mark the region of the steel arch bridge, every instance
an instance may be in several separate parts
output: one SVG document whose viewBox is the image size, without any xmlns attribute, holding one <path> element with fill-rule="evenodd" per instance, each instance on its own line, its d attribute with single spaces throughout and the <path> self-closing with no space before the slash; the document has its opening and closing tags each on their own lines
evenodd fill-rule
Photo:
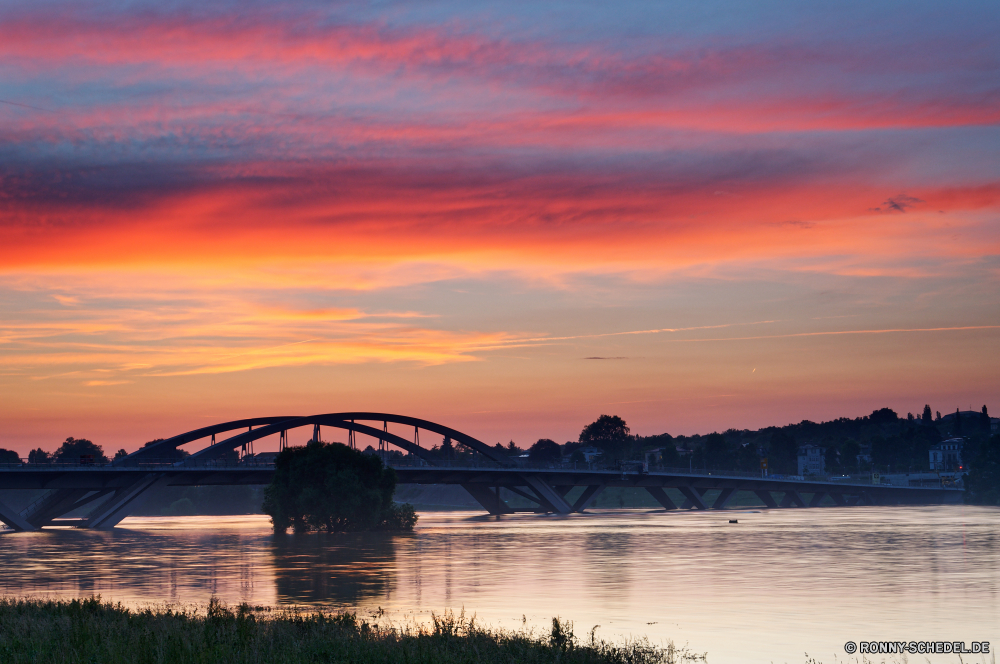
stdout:
<svg viewBox="0 0 1000 664">
<path fill-rule="evenodd" d="M 584 512 L 606 487 L 642 488 L 665 509 L 724 509 L 738 491 L 753 492 L 767 508 L 842 506 L 880 504 L 928 504 L 961 502 L 961 491 L 951 489 L 886 486 L 818 480 L 798 480 L 752 477 L 736 473 L 685 471 L 637 472 L 567 468 L 530 468 L 517 463 L 502 452 L 463 432 L 427 420 L 386 413 L 352 411 L 305 416 L 281 416 L 244 419 L 204 427 L 156 442 L 105 465 L 53 464 L 0 464 L 0 489 L 45 489 L 45 493 L 23 510 L 15 511 L 0 500 L 0 520 L 15 530 L 34 530 L 51 525 L 70 525 L 98 529 L 111 529 L 142 503 L 152 488 L 166 486 L 268 484 L 274 474 L 273 462 L 262 462 L 251 454 L 234 464 L 226 459 L 236 449 L 251 453 L 255 440 L 278 434 L 280 449 L 287 446 L 287 431 L 312 426 L 312 438 L 320 440 L 322 426 L 348 431 L 348 445 L 355 447 L 357 434 L 377 439 L 380 453 L 394 445 L 420 460 L 418 464 L 395 465 L 401 483 L 461 485 L 490 515 L 521 511 L 559 513 Z M 475 453 L 473 460 L 459 467 L 439 459 L 420 443 L 420 431 L 445 436 Z M 502 498 L 501 490 L 529 500 L 534 506 L 515 510 Z M 412 440 L 388 431 L 389 424 L 414 428 Z M 206 444 L 182 459 L 177 448 L 201 440 Z M 91 508 L 88 518 L 79 519 L 64 518 L 81 508 Z M 583 491 L 569 499 L 574 487 Z M 673 499 L 665 491 L 675 491 Z"/>
<path fill-rule="evenodd" d="M 323 426 L 348 431 L 349 446 L 356 447 L 355 434 L 363 434 L 376 439 L 381 452 L 386 452 L 391 444 L 421 459 L 423 463 L 433 466 L 441 462 L 420 441 L 420 430 L 449 438 L 482 456 L 488 463 L 502 467 L 511 464 L 508 457 L 470 435 L 428 420 L 388 413 L 366 412 L 341 412 L 306 416 L 278 416 L 243 419 L 220 423 L 186 432 L 151 444 L 101 467 L 24 467 L 20 474 L 36 474 L 39 469 L 52 477 L 46 493 L 22 511 L 16 512 L 0 502 L 0 519 L 16 530 L 33 530 L 65 520 L 60 517 L 88 506 L 93 506 L 90 516 L 78 524 L 97 529 L 111 529 L 136 508 L 152 488 L 166 485 L 187 484 L 192 475 L 202 475 L 200 484 L 240 484 L 267 483 L 270 479 L 270 468 L 254 465 L 232 468 L 218 464 L 220 458 L 235 450 L 252 451 L 254 441 L 278 434 L 280 450 L 286 448 L 288 431 L 309 426 L 313 427 L 312 439 L 320 440 Z M 177 459 L 179 447 L 197 441 L 207 441 L 207 446 L 185 457 L 166 464 L 164 459 Z M 388 431 L 389 423 L 413 427 L 414 437 L 410 440 Z M 13 482 L 7 481 L 0 488 L 34 488 L 32 481 Z M 221 440 L 215 440 L 219 434 L 232 434 Z M 377 427 L 364 422 L 381 424 Z"/>
</svg>

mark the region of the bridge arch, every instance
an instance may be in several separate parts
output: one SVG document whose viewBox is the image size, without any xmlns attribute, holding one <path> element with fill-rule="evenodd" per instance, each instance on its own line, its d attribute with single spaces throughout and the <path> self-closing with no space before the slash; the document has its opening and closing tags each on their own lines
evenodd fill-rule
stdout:
<svg viewBox="0 0 1000 664">
<path fill-rule="evenodd" d="M 189 431 L 142 448 L 125 457 L 114 461 L 113 465 L 126 465 L 163 457 L 180 446 L 203 438 L 244 428 L 250 430 L 207 446 L 176 464 L 185 465 L 201 460 L 212 459 L 230 450 L 264 437 L 310 424 L 340 428 L 374 437 L 412 453 L 435 465 L 435 460 L 426 449 L 397 435 L 358 422 L 373 421 L 411 426 L 445 436 L 503 466 L 510 465 L 510 460 L 503 454 L 481 441 L 460 431 L 427 420 L 387 413 L 353 411 L 306 416 L 276 416 L 241 419 L 212 425 Z"/>
<path fill-rule="evenodd" d="M 459 431 L 430 421 L 387 413 L 359 412 L 341 412 L 278 420 L 254 430 L 242 433 L 209 446 L 180 461 L 176 465 L 187 465 L 214 458 L 226 452 L 258 439 L 284 431 L 310 425 L 331 426 L 369 435 L 413 453 L 434 465 L 435 459 L 429 455 L 428 450 L 387 431 L 357 423 L 357 420 L 401 424 L 433 432 L 450 438 L 503 466 L 510 465 L 509 458 L 481 441 Z"/>
<path fill-rule="evenodd" d="M 324 416 L 310 416 L 297 418 L 268 425 L 231 437 L 207 447 L 176 463 L 177 466 L 190 465 L 215 458 L 226 452 L 243 446 L 261 438 L 304 426 L 315 425 L 334 427 L 369 435 L 401 448 L 425 460 L 431 465 L 437 465 L 436 460 L 427 449 L 392 433 L 365 425 Z"/>
<path fill-rule="evenodd" d="M 273 416 L 269 417 L 250 418 L 220 423 L 189 431 L 142 448 L 124 457 L 113 461 L 111 465 L 127 465 L 145 460 L 156 459 L 158 454 L 162 454 L 168 450 L 174 450 L 178 447 L 190 442 L 218 434 L 239 429 L 271 424 L 276 422 L 293 420 L 297 419 L 297 416 Z"/>
</svg>

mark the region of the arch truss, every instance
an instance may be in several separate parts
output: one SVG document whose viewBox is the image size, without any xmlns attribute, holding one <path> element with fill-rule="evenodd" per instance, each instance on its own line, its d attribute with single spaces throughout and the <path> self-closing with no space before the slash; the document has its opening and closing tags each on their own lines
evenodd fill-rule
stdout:
<svg viewBox="0 0 1000 664">
<path fill-rule="evenodd" d="M 0 503 L 0 518 L 18 530 L 31 530 L 61 521 L 60 517 L 85 507 L 94 506 L 83 525 L 100 529 L 112 528 L 141 504 L 153 488 L 171 484 L 178 470 L 220 466 L 238 450 L 242 459 L 253 454 L 253 442 L 277 434 L 279 451 L 288 447 L 288 433 L 293 430 L 312 426 L 312 439 L 321 440 L 323 427 L 348 431 L 348 445 L 357 449 L 357 435 L 369 436 L 377 441 L 379 453 L 384 455 L 392 445 L 418 458 L 423 465 L 436 466 L 446 462 L 420 444 L 420 431 L 437 434 L 471 450 L 494 466 L 504 467 L 511 463 L 505 454 L 467 434 L 431 421 L 388 413 L 352 411 L 305 416 L 277 416 L 241 419 L 207 426 L 151 443 L 124 457 L 115 460 L 103 471 L 130 470 L 134 472 L 117 474 L 122 479 L 94 491 L 77 487 L 53 488 L 21 512 L 15 512 Z M 412 440 L 388 431 L 391 424 L 414 428 Z M 186 456 L 181 451 L 182 446 L 200 441 L 207 443 L 200 449 Z M 165 466 L 172 471 L 168 473 L 157 469 Z M 149 472 L 135 473 L 140 468 Z"/>
</svg>

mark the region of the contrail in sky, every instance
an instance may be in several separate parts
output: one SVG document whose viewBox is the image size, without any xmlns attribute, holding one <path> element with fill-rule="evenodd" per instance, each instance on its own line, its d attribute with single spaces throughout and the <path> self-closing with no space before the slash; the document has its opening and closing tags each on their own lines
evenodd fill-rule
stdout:
<svg viewBox="0 0 1000 664">
<path fill-rule="evenodd" d="M 48 109 L 46 109 L 21 103 L 4 100 L 0 100 L 0 103 L 9 105 L 47 112 L 52 112 Z"/>
</svg>

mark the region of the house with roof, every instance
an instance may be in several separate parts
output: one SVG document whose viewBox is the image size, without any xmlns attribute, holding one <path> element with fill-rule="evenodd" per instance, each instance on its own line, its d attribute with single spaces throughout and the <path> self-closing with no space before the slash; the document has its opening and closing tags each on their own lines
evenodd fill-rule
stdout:
<svg viewBox="0 0 1000 664">
<path fill-rule="evenodd" d="M 964 442 L 964 438 L 952 438 L 937 444 L 930 447 L 929 454 L 930 470 L 954 470 L 962 467 L 961 453 Z"/>
<path fill-rule="evenodd" d="M 808 444 L 798 447 L 798 475 L 805 475 L 809 474 L 816 475 L 824 474 L 825 470 L 825 454 L 826 448 L 811 444 Z"/>
</svg>

